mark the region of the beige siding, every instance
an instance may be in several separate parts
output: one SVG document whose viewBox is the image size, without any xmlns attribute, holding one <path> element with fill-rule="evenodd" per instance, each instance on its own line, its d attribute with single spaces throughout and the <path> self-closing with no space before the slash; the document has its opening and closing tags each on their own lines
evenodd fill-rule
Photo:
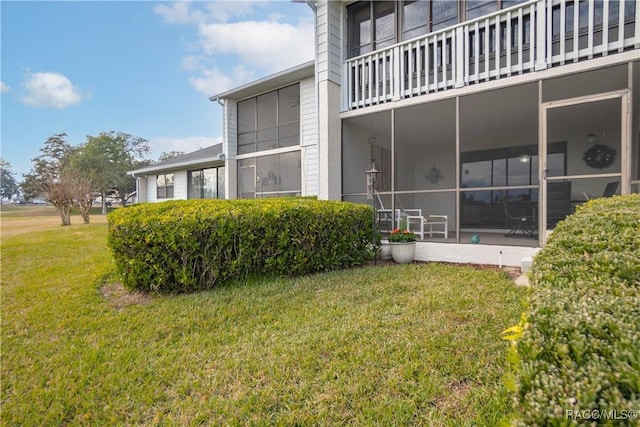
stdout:
<svg viewBox="0 0 640 427">
<path fill-rule="evenodd" d="M 342 15 L 343 6 L 341 2 L 335 1 L 319 1 L 317 4 L 317 21 L 316 25 L 317 39 L 317 66 L 318 80 L 330 80 L 337 84 L 341 84 L 341 65 L 342 51 L 341 47 Z"/>
<path fill-rule="evenodd" d="M 303 186 L 305 195 L 317 195 L 319 190 L 319 181 L 318 137 L 317 102 L 316 94 L 315 83 L 313 78 L 302 80 L 301 84 L 301 143 L 305 148 L 302 152 L 304 157 L 303 178 Z"/>
<path fill-rule="evenodd" d="M 229 158 L 234 158 L 237 154 L 237 101 L 227 99 L 224 101 L 223 114 L 223 147 L 222 152 L 226 154 Z"/>
<path fill-rule="evenodd" d="M 157 201 L 156 174 L 152 174 L 148 176 L 147 181 L 147 201 L 150 202 L 155 202 Z"/>
<path fill-rule="evenodd" d="M 137 203 L 143 203 L 148 201 L 148 197 L 147 188 L 149 184 L 148 183 L 149 179 L 143 176 L 141 176 L 136 178 L 137 180 L 137 192 L 138 190 L 137 199 Z"/>
<path fill-rule="evenodd" d="M 174 199 L 176 200 L 187 199 L 188 194 L 187 185 L 187 173 L 186 169 L 181 171 L 174 171 Z"/>
</svg>

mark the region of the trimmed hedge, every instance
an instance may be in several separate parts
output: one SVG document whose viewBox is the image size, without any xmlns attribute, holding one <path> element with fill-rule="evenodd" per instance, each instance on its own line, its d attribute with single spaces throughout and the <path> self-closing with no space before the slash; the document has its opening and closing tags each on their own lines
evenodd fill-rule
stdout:
<svg viewBox="0 0 640 427">
<path fill-rule="evenodd" d="M 516 366 L 518 425 L 639 425 L 633 411 L 640 411 L 640 195 L 631 195 L 590 201 L 556 227 L 542 251 L 536 256 L 529 275 L 532 285 L 525 333 L 516 346 L 519 362 Z"/>
<path fill-rule="evenodd" d="M 342 268 L 362 264 L 372 258 L 370 242 L 372 222 L 371 207 L 362 204 L 297 198 L 255 200 L 186 200 L 140 205 L 114 211 L 108 215 L 108 244 L 113 252 L 117 268 L 126 287 L 139 290 L 165 292 L 182 292 L 210 288 L 224 280 L 258 274 L 291 276 Z"/>
</svg>

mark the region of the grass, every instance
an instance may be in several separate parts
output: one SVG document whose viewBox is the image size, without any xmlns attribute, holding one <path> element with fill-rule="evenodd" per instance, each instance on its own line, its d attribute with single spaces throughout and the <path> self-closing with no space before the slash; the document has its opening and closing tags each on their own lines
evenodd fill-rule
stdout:
<svg viewBox="0 0 640 427">
<path fill-rule="evenodd" d="M 499 332 L 518 321 L 520 292 L 502 272 L 433 264 L 368 267 L 293 279 L 267 279 L 244 283 L 232 283 L 207 292 L 175 296 L 128 295 L 118 287 L 106 241 L 106 226 L 96 215 L 91 225 L 53 226 L 12 234 L 12 221 L 42 223 L 43 217 L 12 216 L 2 209 L 2 425 L 102 424 L 257 425 L 363 424 L 388 425 L 495 425 L 510 412 L 510 398 L 501 385 L 506 344 L 499 339 Z"/>
</svg>

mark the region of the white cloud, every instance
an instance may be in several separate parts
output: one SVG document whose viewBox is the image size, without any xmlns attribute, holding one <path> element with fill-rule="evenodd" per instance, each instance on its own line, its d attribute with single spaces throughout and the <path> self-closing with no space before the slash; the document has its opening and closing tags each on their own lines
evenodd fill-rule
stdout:
<svg viewBox="0 0 640 427">
<path fill-rule="evenodd" d="M 253 72 L 244 68 L 241 64 L 233 68 L 232 73 L 226 74 L 215 67 L 212 69 L 202 69 L 199 76 L 189 78 L 190 84 L 199 92 L 207 96 L 211 96 L 223 92 L 255 78 L 255 76 Z"/>
<path fill-rule="evenodd" d="M 89 99 L 90 93 L 83 93 L 80 88 L 74 86 L 68 78 L 62 74 L 51 72 L 38 72 L 34 73 L 28 72 L 22 85 L 24 92 L 20 100 L 26 105 L 39 108 L 52 108 L 63 109 L 70 106 L 78 104 L 84 99 Z"/>
<path fill-rule="evenodd" d="M 4 83 L 3 81 L 0 81 L 0 93 L 5 93 L 10 91 L 11 90 L 9 86 Z"/>
<path fill-rule="evenodd" d="M 184 24 L 187 23 L 198 22 L 198 16 L 191 9 L 191 3 L 187 1 L 175 1 L 171 5 L 159 4 L 154 7 L 154 12 L 162 17 L 164 21 L 171 24 L 178 23 Z"/>
<path fill-rule="evenodd" d="M 213 24 L 200 25 L 199 30 L 203 50 L 209 54 L 228 54 L 237 55 L 242 63 L 260 68 L 268 72 L 274 72 L 286 69 L 312 59 L 314 55 L 314 28 L 313 23 L 304 21 L 295 25 L 270 21 L 244 21 L 235 23 L 221 24 L 217 23 Z"/>
<path fill-rule="evenodd" d="M 161 137 L 151 138 L 149 142 L 152 149 L 152 157 L 158 158 L 162 153 L 166 152 L 177 151 L 187 153 L 195 151 L 222 142 L 222 137 L 201 137 L 195 136 L 193 137 L 174 138 L 168 137 Z"/>
<path fill-rule="evenodd" d="M 165 22 L 172 24 L 176 23 L 183 24 L 211 22 L 228 22 L 230 19 L 246 17 L 254 13 L 256 9 L 267 4 L 267 1 L 227 1 L 197 2 L 195 6 L 192 1 L 176 1 L 169 5 L 163 4 L 159 4 L 154 7 L 154 12 L 162 17 Z"/>
<path fill-rule="evenodd" d="M 188 55 L 183 58 L 183 60 L 181 66 L 182 69 L 186 71 L 197 71 L 201 69 L 202 67 L 202 60 L 203 59 L 198 56 L 194 55 Z"/>
<path fill-rule="evenodd" d="M 198 91 L 208 96 L 222 92 L 244 83 L 294 66 L 313 59 L 314 55 L 314 21 L 310 10 L 303 5 L 291 5 L 294 14 L 306 13 L 306 19 L 285 21 L 290 15 L 274 11 L 274 1 L 226 1 L 204 2 L 179 1 L 174 3 L 157 5 L 153 9 L 166 23 L 190 25 L 197 31 L 197 39 L 186 47 L 187 51 L 180 67 L 191 75 L 188 82 Z"/>
</svg>

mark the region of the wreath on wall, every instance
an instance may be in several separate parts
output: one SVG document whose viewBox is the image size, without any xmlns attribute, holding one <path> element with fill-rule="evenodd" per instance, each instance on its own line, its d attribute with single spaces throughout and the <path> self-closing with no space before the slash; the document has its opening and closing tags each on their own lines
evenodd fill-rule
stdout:
<svg viewBox="0 0 640 427">
<path fill-rule="evenodd" d="M 616 152 L 616 150 L 607 146 L 603 144 L 596 144 L 585 152 L 583 159 L 587 165 L 593 168 L 602 169 L 610 166 L 614 163 Z"/>
</svg>

